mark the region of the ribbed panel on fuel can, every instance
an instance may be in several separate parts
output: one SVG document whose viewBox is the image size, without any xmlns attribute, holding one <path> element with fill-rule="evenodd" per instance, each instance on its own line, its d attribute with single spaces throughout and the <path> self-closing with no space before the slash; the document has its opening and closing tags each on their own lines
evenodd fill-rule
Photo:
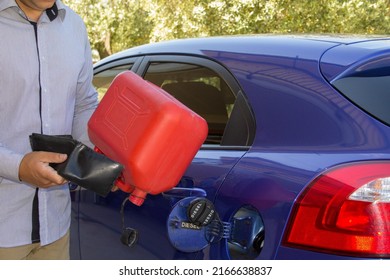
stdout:
<svg viewBox="0 0 390 280">
<path fill-rule="evenodd" d="M 151 83 L 146 81 L 131 71 L 125 71 L 115 77 L 88 123 L 88 134 L 96 149 L 110 158 L 124 165 L 124 169 L 117 184 L 122 190 L 131 193 L 128 199 L 137 205 L 141 205 L 148 194 L 157 194 L 168 190 L 176 186 L 199 149 L 207 137 L 208 129 L 206 121 L 201 117 L 160 88 Z"/>
</svg>

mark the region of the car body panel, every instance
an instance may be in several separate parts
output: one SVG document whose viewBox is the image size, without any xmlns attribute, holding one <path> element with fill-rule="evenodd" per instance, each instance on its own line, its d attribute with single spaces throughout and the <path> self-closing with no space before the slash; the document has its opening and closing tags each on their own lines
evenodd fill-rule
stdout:
<svg viewBox="0 0 390 280">
<path fill-rule="evenodd" d="M 143 205 L 139 207 L 128 203 L 125 209 L 125 226 L 137 229 L 139 233 L 139 242 L 132 248 L 127 247 L 119 242 L 122 228 L 121 223 L 120 208 L 122 201 L 128 197 L 120 191 L 111 194 L 105 199 L 86 191 L 82 191 L 79 200 L 79 214 L 83 224 L 81 239 L 81 256 L 86 259 L 105 258 L 126 259 L 130 258 L 141 259 L 170 259 L 177 258 L 192 259 L 196 257 L 196 253 L 190 254 L 177 252 L 171 245 L 166 235 L 166 220 L 173 205 L 181 198 L 186 197 L 186 192 L 182 196 L 165 194 L 155 195 L 149 195 Z M 208 199 L 214 200 L 215 195 L 231 169 L 246 151 L 199 151 L 178 187 L 184 187 L 188 189 L 202 188 L 206 191 Z M 111 243 L 97 241 L 93 238 L 101 235 L 108 237 Z M 104 229 L 106 233 L 93 234 Z M 95 249 L 90 250 L 91 246 Z M 155 205 L 159 205 L 158 209 Z"/>
<path fill-rule="evenodd" d="M 390 47 L 388 39 L 350 37 L 298 36 L 247 36 L 243 37 L 224 37 L 178 40 L 136 47 L 113 55 L 95 64 L 95 73 L 100 73 L 113 66 L 131 61 L 132 70 L 143 77 L 151 61 L 169 60 L 182 61 L 209 60 L 228 82 L 236 96 L 242 96 L 249 105 L 253 116 L 253 130 L 255 134 L 250 146 L 203 145 L 176 188 L 188 190 L 197 196 L 204 195 L 214 203 L 216 211 L 223 222 L 234 223 L 234 216 L 240 209 L 249 208 L 257 212 L 264 226 L 264 244 L 260 253 L 253 255 L 239 253 L 233 258 L 282 259 L 352 259 L 352 257 L 336 254 L 328 254 L 287 247 L 282 242 L 287 222 L 296 199 L 314 179 L 330 168 L 352 162 L 380 160 L 390 160 L 390 130 L 388 126 L 358 107 L 337 91 L 330 82 L 358 64 L 380 56 L 389 57 Z M 171 210 L 179 200 L 192 195 L 185 192 L 149 195 L 142 207 L 127 204 L 124 211 L 125 225 L 137 229 L 139 233 L 138 243 L 130 248 L 120 243 L 121 222 L 120 207 L 127 195 L 120 191 L 111 194 L 106 198 L 98 197 L 87 190 L 79 190 L 75 197 L 74 210 L 78 232 L 75 240 L 79 239 L 79 254 L 73 253 L 75 258 L 92 259 L 233 259 L 228 239 L 223 239 L 197 252 L 185 253 L 175 250 L 168 238 L 166 220 Z"/>
</svg>

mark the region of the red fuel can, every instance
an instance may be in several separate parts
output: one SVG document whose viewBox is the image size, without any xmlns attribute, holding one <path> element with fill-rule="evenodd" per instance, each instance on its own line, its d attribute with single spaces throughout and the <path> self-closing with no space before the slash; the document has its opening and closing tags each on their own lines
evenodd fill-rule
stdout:
<svg viewBox="0 0 390 280">
<path fill-rule="evenodd" d="M 124 169 L 116 185 L 126 192 L 130 193 L 129 200 L 137 205 L 141 205 L 148 194 L 157 194 L 168 190 L 176 186 L 207 136 L 208 130 L 207 124 L 204 119 L 157 86 L 143 79 L 131 71 L 126 71 L 116 76 L 90 119 L 88 123 L 88 132 L 90 139 L 98 151 L 123 165 Z"/>
</svg>

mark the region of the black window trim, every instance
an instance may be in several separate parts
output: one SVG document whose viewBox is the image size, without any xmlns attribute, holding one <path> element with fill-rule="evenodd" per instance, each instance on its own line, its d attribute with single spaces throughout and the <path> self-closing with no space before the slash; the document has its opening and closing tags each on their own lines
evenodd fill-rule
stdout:
<svg viewBox="0 0 390 280">
<path fill-rule="evenodd" d="M 141 63 L 143 59 L 143 57 L 128 57 L 126 58 L 120 58 L 113 61 L 110 61 L 106 63 L 94 66 L 94 75 L 96 75 L 102 72 L 109 70 L 109 69 L 121 66 L 128 65 L 130 66 L 128 70 L 132 70 L 132 71 L 136 72 Z"/>
</svg>

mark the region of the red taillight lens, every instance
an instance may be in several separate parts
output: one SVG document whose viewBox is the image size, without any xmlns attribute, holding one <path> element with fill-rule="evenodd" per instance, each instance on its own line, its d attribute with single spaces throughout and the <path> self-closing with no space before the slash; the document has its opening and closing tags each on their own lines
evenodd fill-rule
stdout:
<svg viewBox="0 0 390 280">
<path fill-rule="evenodd" d="M 367 162 L 346 165 L 330 170 L 313 181 L 298 199 L 289 222 L 283 245 L 297 247 L 304 247 L 310 250 L 321 251 L 351 255 L 389 257 L 390 253 L 390 162 Z"/>
</svg>

